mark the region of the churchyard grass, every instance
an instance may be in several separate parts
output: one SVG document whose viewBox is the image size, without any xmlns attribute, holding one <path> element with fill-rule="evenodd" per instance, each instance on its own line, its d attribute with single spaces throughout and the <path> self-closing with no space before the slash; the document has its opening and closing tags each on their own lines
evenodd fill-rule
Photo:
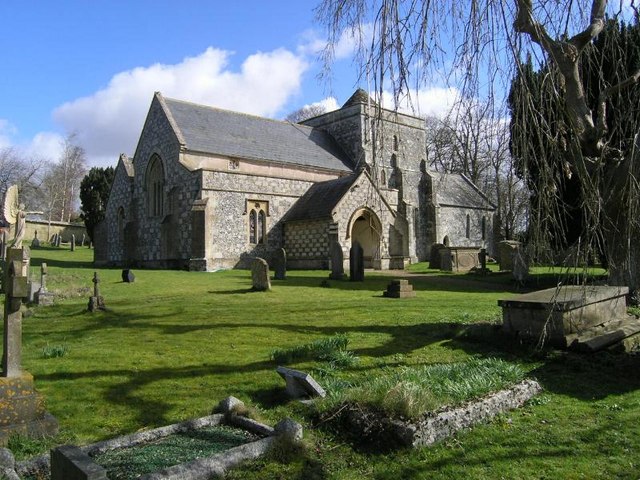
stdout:
<svg viewBox="0 0 640 480">
<path fill-rule="evenodd" d="M 270 292 L 252 292 L 250 272 L 237 270 L 212 273 L 179 271 L 137 270 L 135 283 L 122 283 L 120 269 L 99 269 L 101 291 L 108 310 L 91 314 L 85 311 L 92 286 L 91 251 L 82 247 L 73 252 L 55 249 L 32 250 L 34 275 L 42 259 L 49 264 L 49 289 L 60 295 L 53 307 L 35 307 L 23 321 L 23 367 L 35 376 L 35 383 L 62 427 L 59 437 L 43 443 L 13 441 L 17 454 L 30 455 L 61 443 L 83 444 L 206 415 L 220 399 L 233 394 L 254 408 L 260 419 L 272 423 L 290 415 L 306 425 L 306 443 L 297 456 L 275 455 L 246 465 L 227 476 L 232 479 L 305 478 L 363 479 L 464 478 L 638 478 L 640 442 L 640 357 L 605 353 L 586 356 L 554 351 L 537 351 L 504 338 L 496 333 L 501 314 L 496 301 L 518 291 L 509 281 L 491 282 L 479 276 L 420 271 L 411 281 L 418 296 L 411 299 L 389 299 L 381 296 L 391 277 L 367 272 L 364 284 L 329 280 L 329 288 L 319 288 L 329 273 L 322 271 L 288 271 L 286 281 L 273 281 Z M 376 377 L 382 372 L 491 357 L 516 365 L 541 383 L 545 391 L 524 407 L 427 449 L 416 450 L 373 451 L 349 438 L 330 422 L 321 423 L 310 408 L 288 400 L 271 356 L 276 349 L 292 349 L 336 334 L 345 335 L 358 362 L 337 370 L 323 360 L 294 360 L 290 367 L 313 372 L 322 385 L 322 374 L 347 381 Z M 43 358 L 46 346 L 65 346 L 65 355 Z"/>
</svg>

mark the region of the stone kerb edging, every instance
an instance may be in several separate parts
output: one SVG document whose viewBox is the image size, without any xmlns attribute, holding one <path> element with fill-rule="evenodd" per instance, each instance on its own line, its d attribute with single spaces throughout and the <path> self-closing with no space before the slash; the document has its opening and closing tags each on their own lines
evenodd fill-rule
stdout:
<svg viewBox="0 0 640 480">
<path fill-rule="evenodd" d="M 394 438 L 401 445 L 414 447 L 427 446 L 450 436 L 462 429 L 467 428 L 490 419 L 498 414 L 521 406 L 535 395 L 542 391 L 540 384 L 533 380 L 527 379 L 509 389 L 501 390 L 488 395 L 481 399 L 469 402 L 459 407 L 430 414 L 421 420 L 414 422 L 386 419 L 382 419 L 383 431 Z M 350 421 L 353 425 L 361 428 L 369 422 L 362 411 L 352 411 Z"/>
<path fill-rule="evenodd" d="M 140 480 L 157 480 L 182 479 L 186 480 L 207 479 L 214 475 L 222 475 L 229 469 L 244 461 L 257 458 L 265 453 L 274 442 L 283 437 L 296 441 L 302 439 L 302 426 L 293 420 L 286 418 L 277 424 L 274 428 L 251 419 L 234 414 L 235 409 L 244 406 L 243 402 L 233 397 L 229 397 L 219 403 L 220 414 L 215 414 L 162 427 L 95 443 L 79 448 L 85 454 L 93 456 L 112 450 L 131 447 L 151 442 L 170 435 L 217 425 L 228 425 L 243 429 L 265 438 L 236 447 L 212 456 L 200 459 L 141 476 Z M 50 471 L 50 455 L 46 454 L 24 462 L 16 463 L 15 471 L 20 477 Z"/>
</svg>

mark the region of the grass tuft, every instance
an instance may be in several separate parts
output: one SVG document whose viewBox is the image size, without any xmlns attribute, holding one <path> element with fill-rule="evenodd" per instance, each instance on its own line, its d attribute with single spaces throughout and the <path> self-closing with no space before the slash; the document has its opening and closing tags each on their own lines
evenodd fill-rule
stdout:
<svg viewBox="0 0 640 480">
<path fill-rule="evenodd" d="M 42 356 L 44 359 L 57 358 L 63 357 L 69 352 L 69 348 L 64 344 L 60 345 L 47 345 L 42 349 Z"/>
<path fill-rule="evenodd" d="M 525 375 L 524 370 L 517 365 L 493 358 L 474 359 L 464 362 L 445 364 L 439 364 L 421 367 L 406 367 L 395 370 L 390 370 L 353 387 L 335 388 L 326 399 L 319 403 L 319 410 L 324 411 L 332 410 L 345 403 L 356 403 L 373 409 L 380 410 L 393 417 L 415 419 L 427 412 L 433 411 L 446 406 L 456 405 L 464 402 L 510 386 L 522 380 Z"/>
<path fill-rule="evenodd" d="M 333 363 L 337 366 L 343 366 L 347 364 L 354 364 L 355 358 L 351 352 L 347 353 L 348 337 L 342 334 L 332 336 L 320 339 L 309 343 L 288 348 L 272 350 L 271 357 L 277 363 L 289 364 L 297 361 L 316 360 L 326 361 Z"/>
</svg>

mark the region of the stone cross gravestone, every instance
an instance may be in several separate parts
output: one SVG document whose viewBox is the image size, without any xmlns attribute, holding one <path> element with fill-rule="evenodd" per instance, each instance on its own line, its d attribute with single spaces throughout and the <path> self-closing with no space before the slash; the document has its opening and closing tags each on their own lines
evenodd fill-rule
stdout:
<svg viewBox="0 0 640 480">
<path fill-rule="evenodd" d="M 71 236 L 70 247 L 70 251 L 75 251 L 75 242 L 76 244 L 75 234 L 72 234 Z"/>
<path fill-rule="evenodd" d="M 267 262 L 261 258 L 257 257 L 253 260 L 251 269 L 252 273 L 252 286 L 253 290 L 260 291 L 265 291 L 271 289 L 271 285 L 269 275 L 269 267 Z"/>
<path fill-rule="evenodd" d="M 43 262 L 41 265 L 41 270 L 40 289 L 36 292 L 35 297 L 35 304 L 47 306 L 53 304 L 53 299 L 54 295 L 47 290 L 46 284 L 48 272 L 47 264 Z"/>
<path fill-rule="evenodd" d="M 38 230 L 34 231 L 34 237 L 31 243 L 31 247 L 34 248 L 38 248 L 40 245 L 40 240 L 39 240 L 37 231 Z"/>
<path fill-rule="evenodd" d="M 94 294 L 89 299 L 88 305 L 88 309 L 90 312 L 94 312 L 98 310 L 106 310 L 105 305 L 103 297 L 100 295 L 99 286 L 100 281 L 97 272 L 94 272 L 93 282 L 94 284 Z"/>
<path fill-rule="evenodd" d="M 276 250 L 274 257 L 274 278 L 277 280 L 286 280 L 286 252 L 284 248 L 280 248 Z"/>
<path fill-rule="evenodd" d="M 342 247 L 338 241 L 334 239 L 331 243 L 330 248 L 330 253 L 331 269 L 330 278 L 336 280 L 342 280 L 345 278 L 344 267 L 344 259 Z"/>
<path fill-rule="evenodd" d="M 56 435 L 58 426 L 57 421 L 45 410 L 43 398 L 35 390 L 32 376 L 21 368 L 22 313 L 20 308 L 23 300 L 28 294 L 29 248 L 10 248 L 7 252 L 7 267 L 5 276 L 6 292 L 5 298 L 2 373 L 0 380 L 0 404 L 2 408 L 0 418 L 0 445 L 6 445 L 11 435 L 38 437 Z"/>
<path fill-rule="evenodd" d="M 350 281 L 364 281 L 364 253 L 362 248 L 359 242 L 355 241 L 352 246 L 350 250 Z"/>
<path fill-rule="evenodd" d="M 310 397 L 317 397 L 315 396 L 326 397 L 326 392 L 309 374 L 296 370 L 281 366 L 277 366 L 276 372 L 286 381 L 286 391 L 289 396 L 293 398 Z"/>
</svg>

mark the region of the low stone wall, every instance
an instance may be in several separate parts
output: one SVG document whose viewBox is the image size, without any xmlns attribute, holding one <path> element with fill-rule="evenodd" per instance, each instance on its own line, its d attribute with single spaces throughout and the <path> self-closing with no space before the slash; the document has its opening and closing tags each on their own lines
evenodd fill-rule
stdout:
<svg viewBox="0 0 640 480">
<path fill-rule="evenodd" d="M 71 242 L 71 235 L 75 235 L 77 243 L 79 246 L 84 234 L 87 243 L 89 241 L 84 223 L 74 223 L 64 222 L 32 220 L 27 220 L 26 223 L 24 242 L 29 246 L 37 233 L 38 239 L 42 242 L 50 242 L 55 234 L 61 235 L 62 242 Z M 13 238 L 14 232 L 12 228 L 8 238 Z"/>
</svg>

